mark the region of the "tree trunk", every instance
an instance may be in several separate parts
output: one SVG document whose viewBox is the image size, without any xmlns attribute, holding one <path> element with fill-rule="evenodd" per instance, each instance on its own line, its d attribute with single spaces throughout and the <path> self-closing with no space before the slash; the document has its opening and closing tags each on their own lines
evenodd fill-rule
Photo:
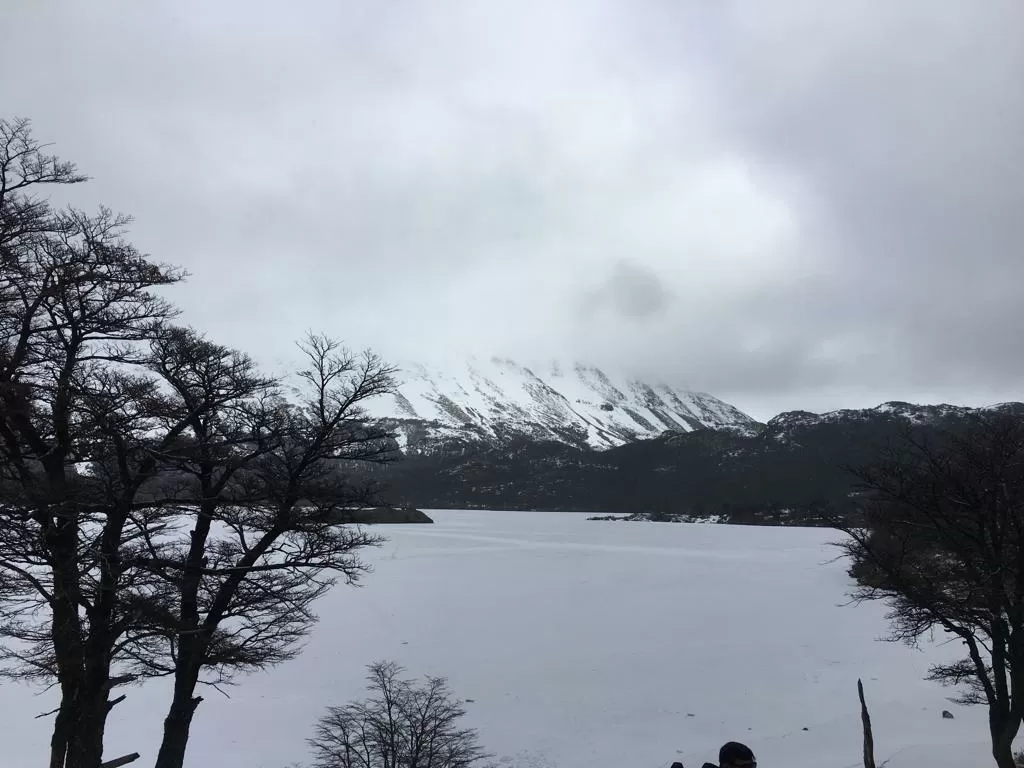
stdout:
<svg viewBox="0 0 1024 768">
<path fill-rule="evenodd" d="M 1013 706 L 1014 689 L 1013 678 L 1014 672 L 1012 663 L 1013 655 L 1008 645 L 1011 638 L 995 606 L 992 610 L 993 615 L 998 617 L 993 620 L 989 633 L 991 638 L 991 671 L 995 698 L 989 700 L 989 723 L 993 757 L 999 768 L 1016 768 L 1013 756 L 1012 744 L 1021 724 L 1021 715 Z"/>
<path fill-rule="evenodd" d="M 183 768 L 191 722 L 196 709 L 202 698 L 194 695 L 208 639 L 206 633 L 200 630 L 200 617 L 198 595 L 201 582 L 205 549 L 217 503 L 213 487 L 212 463 L 200 461 L 204 471 L 198 476 L 202 501 L 195 527 L 191 533 L 191 540 L 181 584 L 181 598 L 177 661 L 175 665 L 173 698 L 164 726 L 164 732 L 155 768 Z M 194 428 L 198 437 L 203 435 L 201 425 L 196 424 Z"/>
<path fill-rule="evenodd" d="M 108 514 L 101 542 L 101 572 L 98 597 L 86 615 L 88 622 L 84 645 L 84 672 L 78 699 L 79 738 L 71 747 L 69 768 L 98 768 L 102 762 L 105 727 L 111 707 L 108 700 L 113 683 L 111 679 L 111 658 L 116 639 L 111 629 L 113 623 L 121 572 L 121 558 L 119 547 L 127 511 L 120 506 Z"/>
<path fill-rule="evenodd" d="M 54 620 L 53 635 L 61 686 L 62 698 L 51 741 L 50 768 L 98 768 L 102 761 L 105 726 L 109 712 L 108 695 L 110 688 L 110 639 L 104 627 L 93 624 L 86 630 L 76 605 L 66 598 L 66 594 L 76 594 L 76 590 L 66 589 L 59 592 L 65 599 L 55 601 L 53 610 Z M 62 582 L 75 578 L 66 574 L 63 561 L 60 569 L 55 568 L 55 585 L 58 573 Z M 52 551 L 61 551 L 55 545 Z M 65 561 L 76 562 L 67 557 Z"/>
<path fill-rule="evenodd" d="M 198 665 L 195 665 L 194 670 L 182 675 L 176 675 L 174 694 L 170 708 L 164 722 L 164 732 L 154 768 L 183 768 L 191 723 L 196 709 L 203 698 L 193 696 L 198 679 Z"/>
<path fill-rule="evenodd" d="M 61 703 L 58 709 L 51 738 L 51 744 L 49 768 L 64 768 L 69 744 L 71 740 L 72 723 L 71 722 L 73 694 L 62 685 L 62 694 Z"/>
<path fill-rule="evenodd" d="M 78 611 L 78 599 L 79 591 L 75 532 L 64 525 L 49 531 L 46 543 L 55 563 L 53 570 L 54 586 L 51 631 L 57 672 L 61 690 L 61 701 L 51 740 L 50 768 L 62 768 L 70 762 L 70 749 L 80 740 L 79 701 L 83 681 L 84 663 L 84 651 L 82 643 L 82 626 Z"/>
<path fill-rule="evenodd" d="M 78 737 L 69 750 L 68 768 L 99 768 L 102 762 L 103 746 L 106 720 L 108 711 L 106 690 L 96 691 L 90 690 L 80 698 L 77 714 L 78 724 Z"/>
<path fill-rule="evenodd" d="M 990 731 L 992 746 L 992 755 L 998 768 L 1017 768 L 1013 755 L 1013 742 L 1020 728 L 1021 722 L 1020 717 L 1010 712 L 1004 713 L 995 713 L 990 707 Z"/>
<path fill-rule="evenodd" d="M 1002 737 L 993 741 L 993 748 L 992 753 L 998 768 L 1018 768 L 1013 755 L 1013 751 L 1012 747 L 1013 737 L 1006 738 Z M 1013 730 L 1017 730 L 1016 726 Z"/>
<path fill-rule="evenodd" d="M 63 768 L 69 763 L 71 748 L 80 740 L 79 699 L 82 685 L 81 648 L 75 630 L 68 627 L 65 619 L 66 607 L 58 603 L 54 605 L 53 638 L 61 692 L 61 699 L 51 738 L 50 768 Z"/>
</svg>

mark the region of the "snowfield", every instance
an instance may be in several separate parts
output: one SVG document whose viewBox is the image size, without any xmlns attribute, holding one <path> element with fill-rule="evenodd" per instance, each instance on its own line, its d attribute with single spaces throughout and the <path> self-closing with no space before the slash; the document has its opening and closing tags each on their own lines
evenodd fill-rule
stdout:
<svg viewBox="0 0 1024 768">
<path fill-rule="evenodd" d="M 507 768 L 666 768 L 675 759 L 692 768 L 716 757 L 718 745 L 731 738 L 749 743 L 764 768 L 843 768 L 862 764 L 856 679 L 863 677 L 875 727 L 877 757 L 891 768 L 972 768 L 989 765 L 984 710 L 951 705 L 948 691 L 922 679 L 930 662 L 959 656 L 955 644 L 930 644 L 920 651 L 875 640 L 886 631 L 882 605 L 843 606 L 849 579 L 828 544 L 837 534 L 810 529 L 588 522 L 582 514 L 431 511 L 437 525 L 381 527 L 390 541 L 369 555 L 376 568 L 361 589 L 338 587 L 320 603 L 321 622 L 298 661 L 243 679 L 224 696 L 210 689 L 198 711 L 189 750 L 189 765 L 223 768 L 281 768 L 307 759 L 304 739 L 323 708 L 361 695 L 365 665 L 379 659 L 396 659 L 414 675 L 447 675 L 456 694 L 469 699 L 470 723 L 480 729 L 483 743 Z M 0 766 L 40 765 L 44 760 L 50 720 L 33 717 L 53 707 L 53 695 L 7 682 L 0 690 L 5 727 Z M 168 698 L 163 681 L 132 690 L 111 715 L 107 758 L 139 750 L 139 765 L 152 765 Z M 941 719 L 943 708 L 954 712 L 956 720 Z"/>
</svg>

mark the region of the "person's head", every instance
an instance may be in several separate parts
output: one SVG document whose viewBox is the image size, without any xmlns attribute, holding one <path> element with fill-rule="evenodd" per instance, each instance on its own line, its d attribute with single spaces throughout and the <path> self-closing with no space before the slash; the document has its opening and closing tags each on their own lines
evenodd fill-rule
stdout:
<svg viewBox="0 0 1024 768">
<path fill-rule="evenodd" d="M 757 764 L 754 754 L 749 747 L 737 742 L 730 742 L 722 746 L 719 755 L 719 764 L 720 768 L 756 768 Z"/>
</svg>

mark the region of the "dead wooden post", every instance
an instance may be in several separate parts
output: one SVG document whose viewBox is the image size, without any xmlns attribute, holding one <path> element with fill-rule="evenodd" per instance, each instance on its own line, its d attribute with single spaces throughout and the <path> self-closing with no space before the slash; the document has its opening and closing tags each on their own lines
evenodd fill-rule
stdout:
<svg viewBox="0 0 1024 768">
<path fill-rule="evenodd" d="M 861 715 L 863 734 L 863 752 L 864 768 L 876 768 L 874 753 L 873 736 L 871 722 L 865 699 L 862 681 L 858 678 L 858 693 L 861 706 Z"/>
</svg>

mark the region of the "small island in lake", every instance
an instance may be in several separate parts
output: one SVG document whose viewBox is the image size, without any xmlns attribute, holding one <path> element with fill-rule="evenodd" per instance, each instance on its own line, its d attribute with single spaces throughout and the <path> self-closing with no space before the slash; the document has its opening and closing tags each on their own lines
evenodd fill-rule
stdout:
<svg viewBox="0 0 1024 768">
<path fill-rule="evenodd" d="M 387 524 L 433 524 L 433 520 L 421 510 L 410 507 L 400 507 L 381 506 L 356 509 L 349 509 L 338 513 L 339 522 L 354 524 L 374 525 Z"/>
</svg>

